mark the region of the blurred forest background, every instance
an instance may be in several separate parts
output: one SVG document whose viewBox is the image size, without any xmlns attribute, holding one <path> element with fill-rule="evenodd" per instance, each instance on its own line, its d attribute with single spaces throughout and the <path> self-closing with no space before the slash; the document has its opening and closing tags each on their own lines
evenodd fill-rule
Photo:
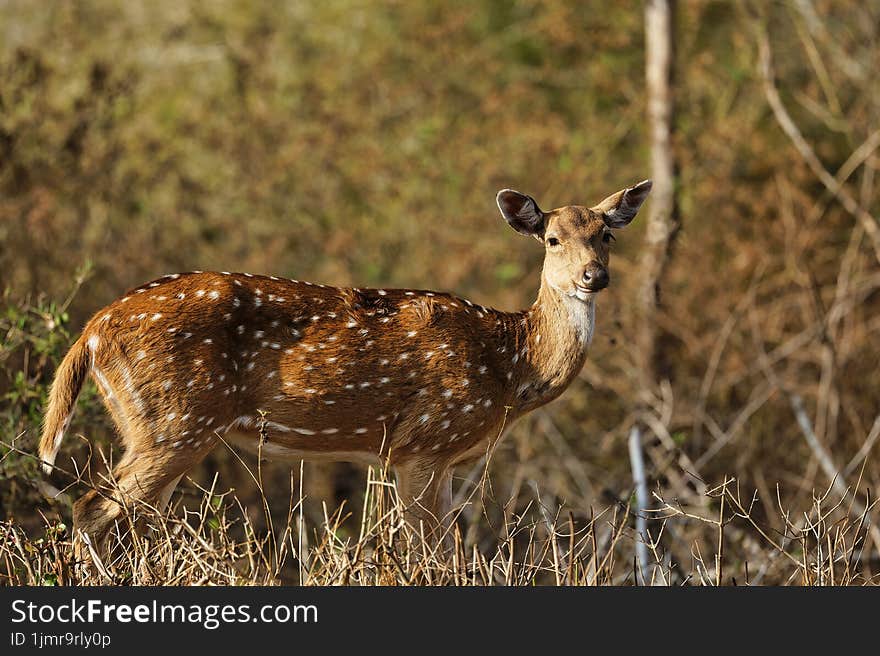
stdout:
<svg viewBox="0 0 880 656">
<path fill-rule="evenodd" d="M 3 442 L 33 453 L 53 369 L 89 316 L 128 288 L 166 273 L 196 269 L 250 271 L 341 285 L 421 287 L 455 291 L 477 302 L 512 311 L 534 301 L 543 249 L 508 229 L 493 199 L 501 187 L 520 188 L 546 207 L 596 203 L 608 194 L 652 175 L 645 75 L 644 4 L 575 1 L 343 2 L 35 2 L 0 1 L 0 432 Z M 747 528 L 751 520 L 783 547 L 822 522 L 855 521 L 858 566 L 866 581 L 880 570 L 880 538 L 872 493 L 880 487 L 880 273 L 877 228 L 880 155 L 880 2 L 795 0 L 756 4 L 687 0 L 678 3 L 673 27 L 675 196 L 682 225 L 660 283 L 661 303 L 651 322 L 657 334 L 658 376 L 646 386 L 637 363 L 638 293 L 646 211 L 618 237 L 612 258 L 612 287 L 599 298 L 596 336 L 584 371 L 562 398 L 516 424 L 494 458 L 490 472 L 497 513 L 571 513 L 578 523 L 603 508 L 630 506 L 635 490 L 627 444 L 632 426 L 641 423 L 651 505 L 667 518 L 658 553 L 686 581 L 700 547 L 713 554 L 718 528 L 693 517 L 726 516 L 716 485 L 738 489 L 749 516 L 731 517 L 728 576 L 738 577 L 767 543 Z M 69 518 L 69 508 L 39 495 L 35 462 L 4 447 L 0 471 L 0 519 L 12 519 L 37 534 L 46 518 Z M 365 474 L 355 467 L 305 467 L 310 512 L 320 520 L 322 499 L 332 508 L 349 496 L 355 509 Z M 89 382 L 58 463 L 88 455 L 78 433 L 99 444 L 111 444 L 111 426 Z M 246 498 L 253 483 L 234 458 L 218 452 L 191 477 L 205 484 L 219 468 L 222 483 Z M 282 465 L 263 469 L 271 501 L 286 511 L 290 474 Z M 767 560 L 764 582 L 786 582 L 783 571 Z M 494 537 L 485 525 L 468 538 L 487 545 Z M 647 527 L 656 535 L 663 522 L 655 517 Z M 789 553 L 807 560 L 803 543 Z M 836 509 L 824 515 L 817 497 Z"/>
</svg>

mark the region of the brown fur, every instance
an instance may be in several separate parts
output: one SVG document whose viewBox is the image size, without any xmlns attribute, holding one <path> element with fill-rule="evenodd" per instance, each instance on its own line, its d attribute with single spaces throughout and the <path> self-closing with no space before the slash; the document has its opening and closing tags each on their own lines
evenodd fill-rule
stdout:
<svg viewBox="0 0 880 656">
<path fill-rule="evenodd" d="M 264 414 L 269 436 L 261 454 L 271 459 L 319 458 L 373 462 L 386 458 L 397 471 L 403 499 L 420 502 L 423 516 L 442 517 L 449 509 L 451 467 L 481 453 L 514 419 L 560 395 L 581 368 L 592 332 L 593 298 L 576 299 L 570 279 L 579 280 L 586 264 L 608 266 L 602 213 L 573 206 L 545 214 L 541 234 L 553 232 L 568 246 L 548 247 L 538 300 L 529 310 L 510 313 L 482 307 L 451 294 L 419 290 L 344 289 L 279 278 L 238 273 L 194 272 L 166 276 L 133 290 L 96 313 L 60 366 L 52 391 L 39 455 L 51 464 L 87 371 L 93 374 L 127 451 L 113 472 L 125 499 L 113 500 L 91 491 L 75 504 L 75 526 L 96 541 L 102 540 L 125 504 L 137 499 L 162 508 L 180 477 L 225 438 L 256 452 L 260 413 Z"/>
</svg>

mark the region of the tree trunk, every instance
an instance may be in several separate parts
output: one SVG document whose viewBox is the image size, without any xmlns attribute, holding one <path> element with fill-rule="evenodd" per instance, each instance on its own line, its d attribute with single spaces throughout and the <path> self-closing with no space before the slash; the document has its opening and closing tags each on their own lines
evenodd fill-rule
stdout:
<svg viewBox="0 0 880 656">
<path fill-rule="evenodd" d="M 653 393 L 665 372 L 658 334 L 656 317 L 660 302 L 660 288 L 675 236 L 679 226 L 675 201 L 675 162 L 672 149 L 673 121 L 672 73 L 673 65 L 673 16 L 674 0 L 647 0 L 645 13 L 647 102 L 650 127 L 653 187 L 640 263 L 640 280 L 637 301 L 637 363 L 640 391 L 639 412 L 646 412 L 645 402 Z M 644 424 L 640 421 L 632 428 L 629 439 L 629 452 L 636 494 L 636 583 L 650 584 L 652 566 L 649 562 L 646 510 L 649 505 L 647 479 L 643 450 Z"/>
<path fill-rule="evenodd" d="M 660 287 L 679 224 L 675 199 L 676 166 L 673 151 L 673 118 L 674 114 L 672 82 L 673 62 L 673 26 L 674 0 L 647 0 L 645 13 L 646 27 L 646 72 L 648 115 L 650 127 L 653 188 L 640 264 L 640 285 L 637 302 L 639 317 L 637 338 L 638 342 L 638 363 L 643 392 L 653 390 L 666 371 L 661 350 L 658 346 L 656 314 L 660 303 Z"/>
</svg>

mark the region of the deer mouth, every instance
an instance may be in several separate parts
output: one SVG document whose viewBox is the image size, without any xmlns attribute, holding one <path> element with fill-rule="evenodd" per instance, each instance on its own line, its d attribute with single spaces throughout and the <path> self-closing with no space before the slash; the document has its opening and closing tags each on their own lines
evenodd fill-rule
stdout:
<svg viewBox="0 0 880 656">
<path fill-rule="evenodd" d="M 584 301 L 590 300 L 594 295 L 600 293 L 598 292 L 602 290 L 592 290 L 575 283 L 574 288 L 572 295 L 578 298 L 579 300 Z"/>
</svg>

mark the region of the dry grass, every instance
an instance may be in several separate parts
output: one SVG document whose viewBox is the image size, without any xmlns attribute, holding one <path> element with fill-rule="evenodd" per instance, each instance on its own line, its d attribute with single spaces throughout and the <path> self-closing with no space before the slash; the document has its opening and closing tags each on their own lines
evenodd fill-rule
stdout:
<svg viewBox="0 0 880 656">
<path fill-rule="evenodd" d="M 260 491 L 258 509 L 244 505 L 232 490 L 219 491 L 216 474 L 209 488 L 188 484 L 165 514 L 141 505 L 129 511 L 113 532 L 114 556 L 101 558 L 91 546 L 92 564 L 75 562 L 68 526 L 44 519 L 43 536 L 36 538 L 13 521 L 0 522 L 0 582 L 9 585 L 459 585 L 629 585 L 643 580 L 652 585 L 861 585 L 878 583 L 877 545 L 872 543 L 867 517 L 876 502 L 834 497 L 834 486 L 814 496 L 812 506 L 800 512 L 784 509 L 778 489 L 775 504 L 783 531 L 760 519 L 758 493 L 743 494 L 735 480 L 728 480 L 685 503 L 654 493 L 657 508 L 647 518 L 647 548 L 651 561 L 642 569 L 635 560 L 635 538 L 630 507 L 619 503 L 586 515 L 564 508 L 551 509 L 541 502 L 535 485 L 534 498 L 519 512 L 520 500 L 511 499 L 500 508 L 491 501 L 491 481 L 485 468 L 475 467 L 458 492 L 465 497 L 443 542 L 425 537 L 424 525 L 410 525 L 387 469 L 368 469 L 363 509 L 356 517 L 343 506 L 331 511 L 322 503 L 322 520 L 312 523 L 306 518 L 301 476 L 290 475 L 289 505 L 283 518 L 272 512 L 261 484 L 261 467 L 254 472 L 242 461 Z M 145 521 L 150 529 L 139 534 L 131 529 Z"/>
</svg>

